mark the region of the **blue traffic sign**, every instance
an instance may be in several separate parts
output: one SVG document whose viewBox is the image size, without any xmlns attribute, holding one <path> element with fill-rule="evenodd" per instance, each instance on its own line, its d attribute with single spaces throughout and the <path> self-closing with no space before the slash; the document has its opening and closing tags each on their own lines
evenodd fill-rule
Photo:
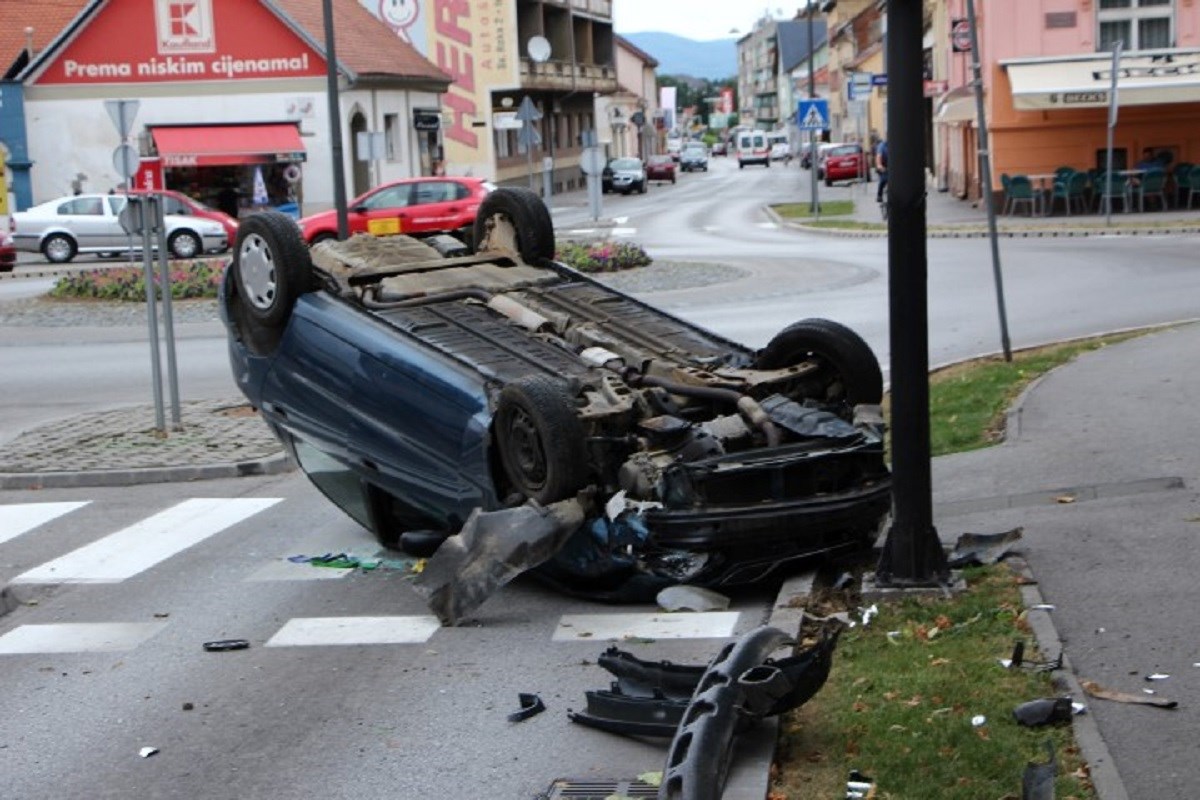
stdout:
<svg viewBox="0 0 1200 800">
<path fill-rule="evenodd" d="M 800 131 L 817 131 L 829 128 L 829 120 L 828 101 L 824 99 L 798 100 L 797 123 Z"/>
</svg>

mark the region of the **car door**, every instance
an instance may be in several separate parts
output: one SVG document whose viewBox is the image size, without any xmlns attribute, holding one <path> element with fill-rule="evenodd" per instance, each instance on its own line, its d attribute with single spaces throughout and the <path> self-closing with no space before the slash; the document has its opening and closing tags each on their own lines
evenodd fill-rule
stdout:
<svg viewBox="0 0 1200 800">
<path fill-rule="evenodd" d="M 465 224 L 465 217 L 467 208 L 465 187 L 453 181 L 421 181 L 416 184 L 410 220 L 412 233 L 427 233 L 453 230 Z"/>
<path fill-rule="evenodd" d="M 121 230 L 115 216 L 106 208 L 103 196 L 78 196 L 61 202 L 57 209 L 57 223 L 70 232 L 80 250 L 101 248 L 114 245 L 116 232 L 112 229 Z"/>
<path fill-rule="evenodd" d="M 412 195 L 413 183 L 403 183 L 385 187 L 364 199 L 349 216 L 350 233 L 368 233 L 379 236 L 411 233 Z"/>
</svg>

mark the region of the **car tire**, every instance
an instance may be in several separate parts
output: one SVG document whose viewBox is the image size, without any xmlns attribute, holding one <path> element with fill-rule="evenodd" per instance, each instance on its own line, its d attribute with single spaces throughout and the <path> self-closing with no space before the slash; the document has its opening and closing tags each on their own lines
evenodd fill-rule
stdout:
<svg viewBox="0 0 1200 800">
<path fill-rule="evenodd" d="M 554 257 L 555 245 L 553 222 L 545 205 L 536 193 L 524 188 L 500 188 L 489 193 L 480 206 L 475 220 L 473 240 L 479 252 L 497 249 L 508 249 L 518 253 L 523 261 L 531 264 Z"/>
<path fill-rule="evenodd" d="M 638 191 L 641 194 L 645 194 L 647 191 L 647 181 L 643 181 L 639 184 Z"/>
<path fill-rule="evenodd" d="M 673 184 L 675 184 L 676 183 L 676 179 L 673 175 L 670 182 Z"/>
<path fill-rule="evenodd" d="M 744 167 L 744 163 L 740 160 L 739 159 L 738 165 L 739 169 L 743 169 Z"/>
<path fill-rule="evenodd" d="M 826 187 L 832 187 L 834 182 L 831 178 L 826 178 L 824 182 Z"/>
<path fill-rule="evenodd" d="M 756 357 L 755 366 L 760 369 L 780 369 L 808 360 L 815 360 L 820 368 L 814 376 L 802 379 L 810 388 L 816 380 L 820 385 L 820 400 L 831 403 L 842 403 L 848 409 L 858 404 L 877 404 L 882 401 L 883 383 L 879 362 L 870 348 L 858 334 L 845 326 L 827 319 L 812 318 L 799 321 L 780 331 Z"/>
<path fill-rule="evenodd" d="M 504 387 L 499 396 L 493 424 L 495 439 L 505 477 L 513 491 L 544 505 L 571 497 L 586 484 L 588 477 L 584 431 L 573 401 L 562 382 L 545 375 L 527 375 Z"/>
<path fill-rule="evenodd" d="M 310 247 L 324 241 L 336 240 L 337 236 L 335 233 L 324 231 L 314 235 L 308 243 Z"/>
<path fill-rule="evenodd" d="M 41 244 L 41 251 L 44 257 L 51 263 L 69 263 L 77 253 L 77 245 L 73 238 L 65 234 L 55 233 L 47 237 Z"/>
<path fill-rule="evenodd" d="M 310 254 L 293 219 L 279 212 L 265 211 L 246 216 L 240 223 L 231 267 L 238 295 L 248 314 L 257 325 L 269 328 L 284 328 L 294 304 L 301 295 L 314 289 L 313 269 Z"/>
<path fill-rule="evenodd" d="M 202 254 L 203 248 L 200 237 L 195 233 L 189 230 L 181 230 L 173 233 L 168 240 L 168 250 L 175 259 L 190 259 Z"/>
</svg>

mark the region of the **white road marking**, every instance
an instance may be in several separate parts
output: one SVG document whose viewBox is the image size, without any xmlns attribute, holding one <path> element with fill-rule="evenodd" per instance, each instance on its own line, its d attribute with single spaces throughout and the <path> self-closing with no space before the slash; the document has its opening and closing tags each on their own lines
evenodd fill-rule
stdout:
<svg viewBox="0 0 1200 800">
<path fill-rule="evenodd" d="M 0 506 L 0 543 L 5 542 L 42 525 L 56 518 L 88 504 L 85 500 L 84 502 L 57 502 L 24 504 Z"/>
<path fill-rule="evenodd" d="M 288 621 L 264 646 L 270 647 L 424 643 L 442 626 L 434 616 L 397 616 L 393 617 L 339 617 L 295 618 Z"/>
<path fill-rule="evenodd" d="M 734 632 L 739 616 L 737 612 L 675 613 L 631 613 L 564 615 L 552 637 L 554 641 L 602 641 L 632 638 L 660 639 L 707 638 L 728 638 Z"/>
<path fill-rule="evenodd" d="M 636 235 L 638 231 L 638 228 L 628 227 L 615 227 L 611 229 L 611 235 L 614 237 L 631 237 Z"/>
<path fill-rule="evenodd" d="M 0 654 L 31 654 L 85 652 L 110 652 L 131 650 L 152 637 L 166 626 L 166 622 L 156 623 L 71 623 L 23 625 L 0 637 Z"/>
<path fill-rule="evenodd" d="M 45 563 L 16 577 L 12 583 L 36 584 L 89 583 L 116 583 L 135 575 L 227 528 L 280 502 L 281 498 L 234 499 L 229 498 L 193 498 L 54 560 Z"/>
<path fill-rule="evenodd" d="M 776 223 L 772 222 L 761 222 L 756 224 L 758 228 L 769 229 L 776 229 L 780 226 Z"/>
</svg>

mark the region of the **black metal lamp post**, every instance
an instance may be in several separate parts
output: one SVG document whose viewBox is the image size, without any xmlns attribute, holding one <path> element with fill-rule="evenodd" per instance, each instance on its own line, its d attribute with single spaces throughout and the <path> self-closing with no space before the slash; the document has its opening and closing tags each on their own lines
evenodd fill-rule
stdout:
<svg viewBox="0 0 1200 800">
<path fill-rule="evenodd" d="M 887 37 L 889 170 L 888 199 L 889 316 L 892 389 L 893 519 L 876 572 L 877 584 L 899 588 L 946 585 L 949 580 L 948 563 L 932 520 L 928 361 L 927 251 L 923 127 L 911 122 L 920 119 L 924 105 L 922 59 L 923 25 L 922 0 L 891 0 L 888 5 L 889 32 Z"/>
<path fill-rule="evenodd" d="M 332 0 L 322 0 L 327 66 L 327 87 L 331 140 L 331 147 L 334 184 L 334 197 L 338 226 L 338 238 L 344 240 L 349 236 L 347 203 L 343 159 L 343 147 L 338 82 L 338 71 L 335 42 Z"/>
</svg>

